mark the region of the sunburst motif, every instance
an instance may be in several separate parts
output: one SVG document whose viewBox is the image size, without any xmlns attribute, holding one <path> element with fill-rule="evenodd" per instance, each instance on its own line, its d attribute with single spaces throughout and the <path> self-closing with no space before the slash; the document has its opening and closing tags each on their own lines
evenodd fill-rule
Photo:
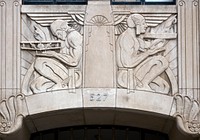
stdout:
<svg viewBox="0 0 200 140">
<path fill-rule="evenodd" d="M 100 26 L 105 25 L 110 22 L 108 20 L 105 16 L 99 15 L 95 15 L 97 16 L 92 17 L 90 21 L 90 23 L 92 23 L 94 25 Z"/>
</svg>

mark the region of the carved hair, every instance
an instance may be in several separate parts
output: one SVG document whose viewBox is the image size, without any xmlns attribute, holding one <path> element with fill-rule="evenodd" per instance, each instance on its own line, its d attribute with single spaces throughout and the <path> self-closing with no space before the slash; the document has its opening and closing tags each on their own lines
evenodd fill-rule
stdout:
<svg viewBox="0 0 200 140">
<path fill-rule="evenodd" d="M 64 20 L 55 20 L 50 26 L 50 28 L 54 36 L 55 35 L 56 37 L 56 31 L 60 29 L 61 30 L 67 31 L 69 29 L 68 22 Z"/>
<path fill-rule="evenodd" d="M 137 26 L 137 25 L 141 24 L 141 21 L 145 18 L 140 14 L 132 14 L 128 17 L 127 22 L 128 27 L 132 28 Z"/>
</svg>

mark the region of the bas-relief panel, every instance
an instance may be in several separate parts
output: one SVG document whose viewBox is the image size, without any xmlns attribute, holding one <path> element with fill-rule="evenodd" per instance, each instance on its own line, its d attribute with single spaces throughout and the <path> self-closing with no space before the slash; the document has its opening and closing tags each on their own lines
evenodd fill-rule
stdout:
<svg viewBox="0 0 200 140">
<path fill-rule="evenodd" d="M 115 49 L 113 54 L 116 56 L 112 63 L 117 65 L 117 75 L 110 81 L 117 79 L 117 88 L 128 89 L 128 93 L 133 92 L 136 90 L 146 90 L 151 92 L 164 93 L 162 94 L 172 95 L 178 92 L 177 85 L 177 31 L 176 29 L 177 19 L 176 15 L 170 14 L 133 14 L 128 15 L 126 14 L 114 15 L 115 39 Z M 82 84 L 82 63 L 83 35 L 84 13 L 80 14 L 28 14 L 22 16 L 23 26 L 21 47 L 22 53 L 21 63 L 22 79 L 22 92 L 28 95 L 35 93 L 39 93 L 57 90 L 69 89 L 74 93 L 74 89 L 80 87 Z M 89 77 L 85 77 L 85 79 L 89 79 Z M 98 27 L 104 25 L 97 25 Z M 102 61 L 99 58 L 98 61 Z"/>
<path fill-rule="evenodd" d="M 114 15 L 115 19 L 116 50 L 116 58 L 118 70 L 117 71 L 117 83 L 118 88 L 123 88 L 128 89 L 128 93 L 135 92 L 135 90 L 143 90 L 170 95 L 174 95 L 178 92 L 177 79 L 177 32 L 176 28 L 177 22 L 177 18 L 175 14 L 136 14 L 135 13 L 128 15 L 118 14 Z"/>
<path fill-rule="evenodd" d="M 30 95 L 36 93 L 40 93 L 59 90 L 68 90 L 71 92 L 75 92 L 75 88 L 81 87 L 82 81 L 82 73 L 81 67 L 83 40 L 83 24 L 84 14 L 28 14 L 22 16 L 23 25 L 22 28 L 22 36 L 23 40 L 21 43 L 21 47 L 22 55 L 21 60 L 22 80 L 22 92 L 26 95 Z"/>
<path fill-rule="evenodd" d="M 117 83 L 114 87 L 115 89 L 116 85 L 118 89 L 126 89 L 128 93 L 133 93 L 137 90 L 142 90 L 174 96 L 175 100 L 176 112 L 175 116 L 182 130 L 191 134 L 199 134 L 199 114 L 199 101 L 193 99 L 187 96 L 178 95 L 177 76 L 177 19 L 176 14 L 157 14 L 138 13 L 124 14 L 123 11 L 119 14 L 115 14 L 113 11 L 114 23 L 108 25 L 109 21 L 107 20 L 105 15 L 96 15 L 89 21 L 95 31 L 101 27 L 105 26 L 105 30 L 101 30 L 102 35 L 106 34 L 106 43 L 113 47 L 108 51 L 112 50 L 114 55 L 112 64 L 116 64 L 116 69 L 117 73 L 113 79 L 113 83 Z M 74 93 L 76 88 L 82 87 L 83 83 L 83 63 L 82 63 L 84 51 L 83 36 L 90 32 L 83 32 L 84 24 L 84 19 L 85 13 L 70 13 L 54 14 L 46 13 L 40 14 L 29 13 L 27 14 L 22 14 L 21 53 L 21 64 L 22 94 L 14 95 L 0 102 L 0 134 L 8 134 L 20 128 L 22 123 L 23 117 L 27 115 L 27 111 L 25 103 L 25 99 L 23 94 L 28 95 L 47 92 L 51 92 L 59 90 L 65 90 Z M 113 100 L 115 100 L 116 89 L 110 91 L 102 96 L 94 90 L 89 96 L 91 102 L 100 101 L 106 101 L 111 92 L 113 95 Z M 95 32 L 93 38 L 99 37 L 104 38 Z M 115 40 L 110 36 L 115 35 Z M 115 28 L 115 33 L 111 31 Z M 90 89 L 87 94 L 91 93 Z M 107 25 L 109 30 L 107 30 Z"/>
</svg>

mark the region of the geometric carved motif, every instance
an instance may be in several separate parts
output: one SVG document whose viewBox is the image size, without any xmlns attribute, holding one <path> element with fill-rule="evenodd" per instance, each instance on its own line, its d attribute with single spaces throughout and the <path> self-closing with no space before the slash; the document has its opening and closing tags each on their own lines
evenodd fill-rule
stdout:
<svg viewBox="0 0 200 140">
<path fill-rule="evenodd" d="M 86 21 L 92 25 L 101 26 L 105 25 L 109 23 L 108 19 L 104 16 L 100 15 L 95 15 L 97 16 L 92 17 L 90 21 Z"/>
</svg>

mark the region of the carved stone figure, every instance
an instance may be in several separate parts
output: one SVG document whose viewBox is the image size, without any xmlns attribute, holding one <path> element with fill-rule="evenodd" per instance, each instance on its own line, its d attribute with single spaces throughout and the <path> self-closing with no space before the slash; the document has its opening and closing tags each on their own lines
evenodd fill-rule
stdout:
<svg viewBox="0 0 200 140">
<path fill-rule="evenodd" d="M 170 90 L 170 85 L 165 79 L 160 76 L 168 68 L 169 64 L 167 60 L 163 55 L 164 51 L 166 50 L 166 46 L 165 46 L 168 41 L 163 37 L 150 37 L 144 38 L 147 36 L 146 31 L 148 26 L 147 25 L 144 17 L 140 14 L 133 14 L 128 17 L 127 22 L 128 27 L 118 38 L 116 42 L 117 64 L 119 68 L 118 75 L 118 84 L 122 87 L 126 87 L 132 90 L 136 89 L 141 90 L 146 90 L 155 92 L 159 92 L 168 94 Z M 167 22 L 163 25 L 162 23 L 162 30 L 160 31 L 170 32 L 170 28 L 173 23 L 174 18 L 167 20 Z M 155 29 L 150 30 L 155 33 L 160 30 L 156 27 Z"/>
<path fill-rule="evenodd" d="M 55 20 L 50 26 L 51 31 L 55 37 L 56 36 L 61 42 L 61 48 L 59 52 L 53 51 L 43 51 L 42 53 L 38 53 L 37 52 L 35 61 L 33 65 L 34 70 L 36 75 L 40 75 L 38 76 L 34 76 L 37 77 L 30 84 L 31 89 L 35 93 L 57 90 L 69 88 L 74 88 L 75 85 L 71 85 L 69 84 L 77 80 L 77 77 L 81 77 L 80 71 L 75 71 L 75 69 L 78 65 L 80 61 L 82 54 L 82 35 L 77 31 L 68 26 L 68 22 L 63 20 Z"/>
</svg>

